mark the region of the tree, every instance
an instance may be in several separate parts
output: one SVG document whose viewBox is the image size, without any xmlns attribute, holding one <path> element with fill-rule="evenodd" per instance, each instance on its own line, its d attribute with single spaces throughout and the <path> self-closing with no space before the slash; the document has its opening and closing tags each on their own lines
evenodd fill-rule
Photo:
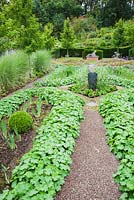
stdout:
<svg viewBox="0 0 134 200">
<path fill-rule="evenodd" d="M 42 47 L 48 49 L 46 50 L 50 50 L 54 47 L 55 41 L 54 35 L 53 37 L 52 35 L 54 28 L 52 23 L 48 23 L 44 28 L 44 33 L 43 31 L 41 38 L 42 36 Z"/>
<path fill-rule="evenodd" d="M 54 32 L 56 36 L 59 36 L 61 31 L 62 31 L 63 27 L 64 21 L 67 17 L 71 18 L 72 17 L 77 17 L 81 15 L 82 11 L 81 5 L 75 0 L 38 0 L 34 0 L 35 4 L 34 5 L 34 10 L 33 10 L 37 18 L 38 16 L 39 20 L 39 21 L 43 26 L 50 22 L 51 23 L 54 25 Z"/>
<path fill-rule="evenodd" d="M 69 47 L 70 49 L 73 45 L 75 38 L 74 30 L 73 29 L 71 25 L 70 26 L 70 21 L 68 17 L 67 20 L 64 21 L 64 29 L 62 34 L 61 32 L 61 39 L 62 47 L 66 48 L 67 50 L 67 56 L 69 56 Z"/>
<path fill-rule="evenodd" d="M 97 26 L 97 22 L 96 21 L 93 17 L 94 16 L 86 16 L 88 17 L 84 17 L 74 18 L 72 21 L 72 25 L 78 40 L 84 39 L 85 40 L 89 34 L 90 33 L 93 31 L 96 31 Z"/>
<path fill-rule="evenodd" d="M 134 12 L 133 8 L 134 4 L 132 0 L 101 0 L 103 1 L 99 1 L 98 4 L 96 13 L 96 17 L 98 21 L 100 26 L 112 26 L 121 18 L 125 20 L 130 19 L 133 15 L 134 17 Z"/>
<path fill-rule="evenodd" d="M 5 11 L 6 21 L 7 23 L 10 19 L 14 25 L 14 32 L 16 29 L 18 36 L 16 39 L 17 47 L 20 48 L 25 49 L 27 53 L 32 53 L 30 52 L 34 51 L 39 48 L 41 44 L 40 39 L 40 26 L 35 17 L 32 13 L 33 5 L 33 1 L 31 0 L 12 0 L 6 8 L 7 8 Z"/>
<path fill-rule="evenodd" d="M 18 30 L 15 23 L 13 19 L 9 18 L 6 17 L 8 16 L 6 16 L 8 12 L 8 10 L 6 6 L 2 7 L 4 8 L 3 11 L 0 12 L 0 53 L 1 53 L 9 49 L 13 49 L 17 47 L 17 40 L 19 36 L 18 34 Z"/>
<path fill-rule="evenodd" d="M 130 21 L 126 21 L 125 24 L 125 36 L 126 40 L 128 43 L 128 45 L 132 46 L 134 49 L 134 20 L 128 20 Z"/>
<path fill-rule="evenodd" d="M 119 47 L 126 45 L 125 44 L 125 35 L 124 30 L 125 32 L 124 25 L 124 21 L 121 19 L 116 23 L 114 32 L 113 33 L 113 42 L 116 48 L 117 47 L 119 51 Z"/>
</svg>

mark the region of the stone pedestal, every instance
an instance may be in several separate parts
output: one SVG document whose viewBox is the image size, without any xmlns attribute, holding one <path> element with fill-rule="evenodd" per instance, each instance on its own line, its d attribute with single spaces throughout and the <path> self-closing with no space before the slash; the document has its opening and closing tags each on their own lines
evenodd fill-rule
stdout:
<svg viewBox="0 0 134 200">
<path fill-rule="evenodd" d="M 91 57 L 87 57 L 86 60 L 93 61 L 98 61 L 98 58 L 100 57 L 96 56 L 92 57 L 91 55 Z"/>
</svg>

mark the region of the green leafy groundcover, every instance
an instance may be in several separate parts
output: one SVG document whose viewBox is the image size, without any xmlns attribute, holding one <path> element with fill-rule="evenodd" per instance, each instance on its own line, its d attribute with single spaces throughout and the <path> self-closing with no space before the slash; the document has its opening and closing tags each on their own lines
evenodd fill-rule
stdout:
<svg viewBox="0 0 134 200">
<path fill-rule="evenodd" d="M 100 76 L 102 77 L 105 82 L 105 83 L 114 85 L 119 86 L 121 86 L 127 88 L 134 88 L 134 80 L 127 78 L 127 75 L 125 79 L 125 72 L 123 77 L 121 74 L 122 72 L 123 74 L 124 68 L 125 67 L 120 68 L 122 67 L 118 67 L 115 68 L 106 66 L 107 67 L 100 67 L 96 68 L 96 70 L 99 75 Z M 119 68 L 120 72 L 119 75 L 113 73 L 114 70 L 118 70 L 118 68 Z M 132 73 L 130 70 L 129 74 Z M 134 76 L 133 74 L 132 76 Z"/>
<path fill-rule="evenodd" d="M 70 90 L 73 92 L 77 93 L 90 97 L 96 97 L 102 95 L 104 95 L 110 92 L 116 91 L 116 89 L 117 91 L 116 86 L 110 85 L 105 85 L 107 84 L 98 87 L 95 91 L 91 89 L 89 89 L 87 83 L 86 82 L 84 83 L 80 83 L 74 84 L 74 85 L 69 87 L 69 91 Z"/>
<path fill-rule="evenodd" d="M 41 82 L 37 82 L 35 85 L 40 87 L 41 86 L 58 87 L 58 86 L 69 85 L 75 83 L 80 82 L 86 79 L 87 79 L 88 69 L 88 67 L 86 66 L 64 66 L 62 65 L 57 68 L 42 81 Z"/>
<path fill-rule="evenodd" d="M 114 94 L 107 95 L 103 100 L 100 105 L 100 112 L 102 116 L 103 118 L 104 116 L 104 121 L 107 132 L 108 143 L 110 146 L 111 150 L 121 162 L 120 163 L 117 173 L 114 175 L 116 182 L 120 184 L 120 189 L 123 193 L 122 197 L 121 195 L 121 200 L 133 200 L 134 198 L 134 89 L 128 90 L 127 89 L 122 91 L 117 92 Z"/>
<path fill-rule="evenodd" d="M 124 87 L 129 88 L 134 88 L 134 81 L 130 80 L 120 77 L 119 77 L 115 75 L 108 75 L 107 77 L 107 81 L 111 84 Z"/>
<path fill-rule="evenodd" d="M 84 103 L 82 99 L 76 96 L 70 92 L 61 91 L 54 88 L 38 88 L 26 90 L 17 94 L 12 97 L 6 98 L 0 101 L 0 109 L 3 104 L 3 113 L 1 108 L 1 114 L 6 115 L 7 113 L 5 108 L 10 104 L 10 109 L 14 110 L 17 109 L 20 104 L 20 102 L 15 103 L 15 99 L 21 98 L 21 103 L 26 101 L 27 98 L 34 96 L 41 98 L 46 101 L 53 105 L 52 110 L 49 115 L 45 118 L 37 132 L 37 135 L 33 144 L 33 148 L 21 158 L 20 163 L 13 171 L 12 175 L 11 184 L 11 189 L 3 192 L 0 197 L 1 200 L 19 200 L 17 199 L 26 200 L 50 200 L 54 198 L 56 192 L 60 190 L 61 186 L 64 182 L 64 178 L 69 174 L 71 161 L 71 155 L 73 151 L 75 143 L 75 139 L 78 137 L 80 128 L 80 122 L 83 118 L 83 107 Z"/>
</svg>

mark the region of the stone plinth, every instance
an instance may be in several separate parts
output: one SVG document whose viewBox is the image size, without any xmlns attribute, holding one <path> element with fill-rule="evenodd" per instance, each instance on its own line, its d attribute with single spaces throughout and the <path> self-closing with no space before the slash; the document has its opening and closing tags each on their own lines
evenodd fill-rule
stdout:
<svg viewBox="0 0 134 200">
<path fill-rule="evenodd" d="M 96 56 L 94 57 L 87 57 L 86 60 L 93 61 L 98 61 L 98 58 L 100 57 Z"/>
</svg>

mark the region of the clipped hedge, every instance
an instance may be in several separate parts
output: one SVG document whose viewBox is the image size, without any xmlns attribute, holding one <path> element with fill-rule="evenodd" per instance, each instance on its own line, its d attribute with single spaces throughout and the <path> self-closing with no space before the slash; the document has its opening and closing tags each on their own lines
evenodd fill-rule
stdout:
<svg viewBox="0 0 134 200">
<path fill-rule="evenodd" d="M 117 53 L 117 48 L 111 48 L 101 47 L 97 49 L 103 50 L 103 57 L 106 58 L 112 58 L 115 53 L 116 51 Z M 124 46 L 126 47 L 119 47 L 119 52 L 121 57 L 125 57 L 129 55 L 129 49 L 132 47 L 128 46 Z"/>
<path fill-rule="evenodd" d="M 28 199 L 39 200 L 51 200 L 55 197 L 56 192 L 60 190 L 61 186 L 64 182 L 64 178 L 69 174 L 71 161 L 71 155 L 73 151 L 75 144 L 75 140 L 78 136 L 80 131 L 80 122 L 83 118 L 83 108 L 84 102 L 80 97 L 76 96 L 70 92 L 66 91 L 62 91 L 54 88 L 35 88 L 24 91 L 24 98 L 23 102 L 26 100 L 25 96 L 33 97 L 35 96 L 47 101 L 53 106 L 52 110 L 48 116 L 43 121 L 42 125 L 37 131 L 37 135 L 34 141 L 32 149 L 21 158 L 20 163 L 13 171 L 12 175 L 11 184 L 11 188 L 4 191 L 0 196 L 0 200 L 19 199 L 24 200 Z M 14 106 L 13 97 L 9 97 L 5 99 L 8 105 L 9 102 L 11 107 Z M 20 93 L 23 95 L 23 92 Z"/>
<path fill-rule="evenodd" d="M 129 46 L 125 46 L 127 47 L 119 47 L 119 52 L 121 57 L 128 57 L 129 55 L 129 51 L 131 47 Z"/>
<path fill-rule="evenodd" d="M 72 57 L 82 57 L 82 53 L 84 49 L 85 48 L 73 48 L 69 49 L 69 56 Z M 63 48 L 59 48 L 61 49 L 56 49 L 52 51 L 52 54 L 54 58 L 56 58 L 65 57 L 67 53 L 67 50 Z"/>
<path fill-rule="evenodd" d="M 130 48 L 132 49 L 129 49 L 129 59 L 134 59 L 134 48 Z"/>
<path fill-rule="evenodd" d="M 104 119 L 104 122 L 107 132 L 108 143 L 110 146 L 111 151 L 115 154 L 117 158 L 121 161 L 117 172 L 114 176 L 115 177 L 115 181 L 120 185 L 120 189 L 123 193 L 120 199 L 123 200 L 130 200 L 134 199 L 134 105 L 134 90 L 130 89 L 132 90 L 125 90 L 114 93 L 116 94 L 111 94 L 104 97 L 103 101 L 101 102 L 100 107 L 99 109 L 100 113 Z"/>
<path fill-rule="evenodd" d="M 97 49 L 103 50 L 103 57 L 106 58 L 111 58 L 114 54 L 114 52 L 117 52 L 117 48 L 109 48 L 101 47 Z"/>
</svg>

